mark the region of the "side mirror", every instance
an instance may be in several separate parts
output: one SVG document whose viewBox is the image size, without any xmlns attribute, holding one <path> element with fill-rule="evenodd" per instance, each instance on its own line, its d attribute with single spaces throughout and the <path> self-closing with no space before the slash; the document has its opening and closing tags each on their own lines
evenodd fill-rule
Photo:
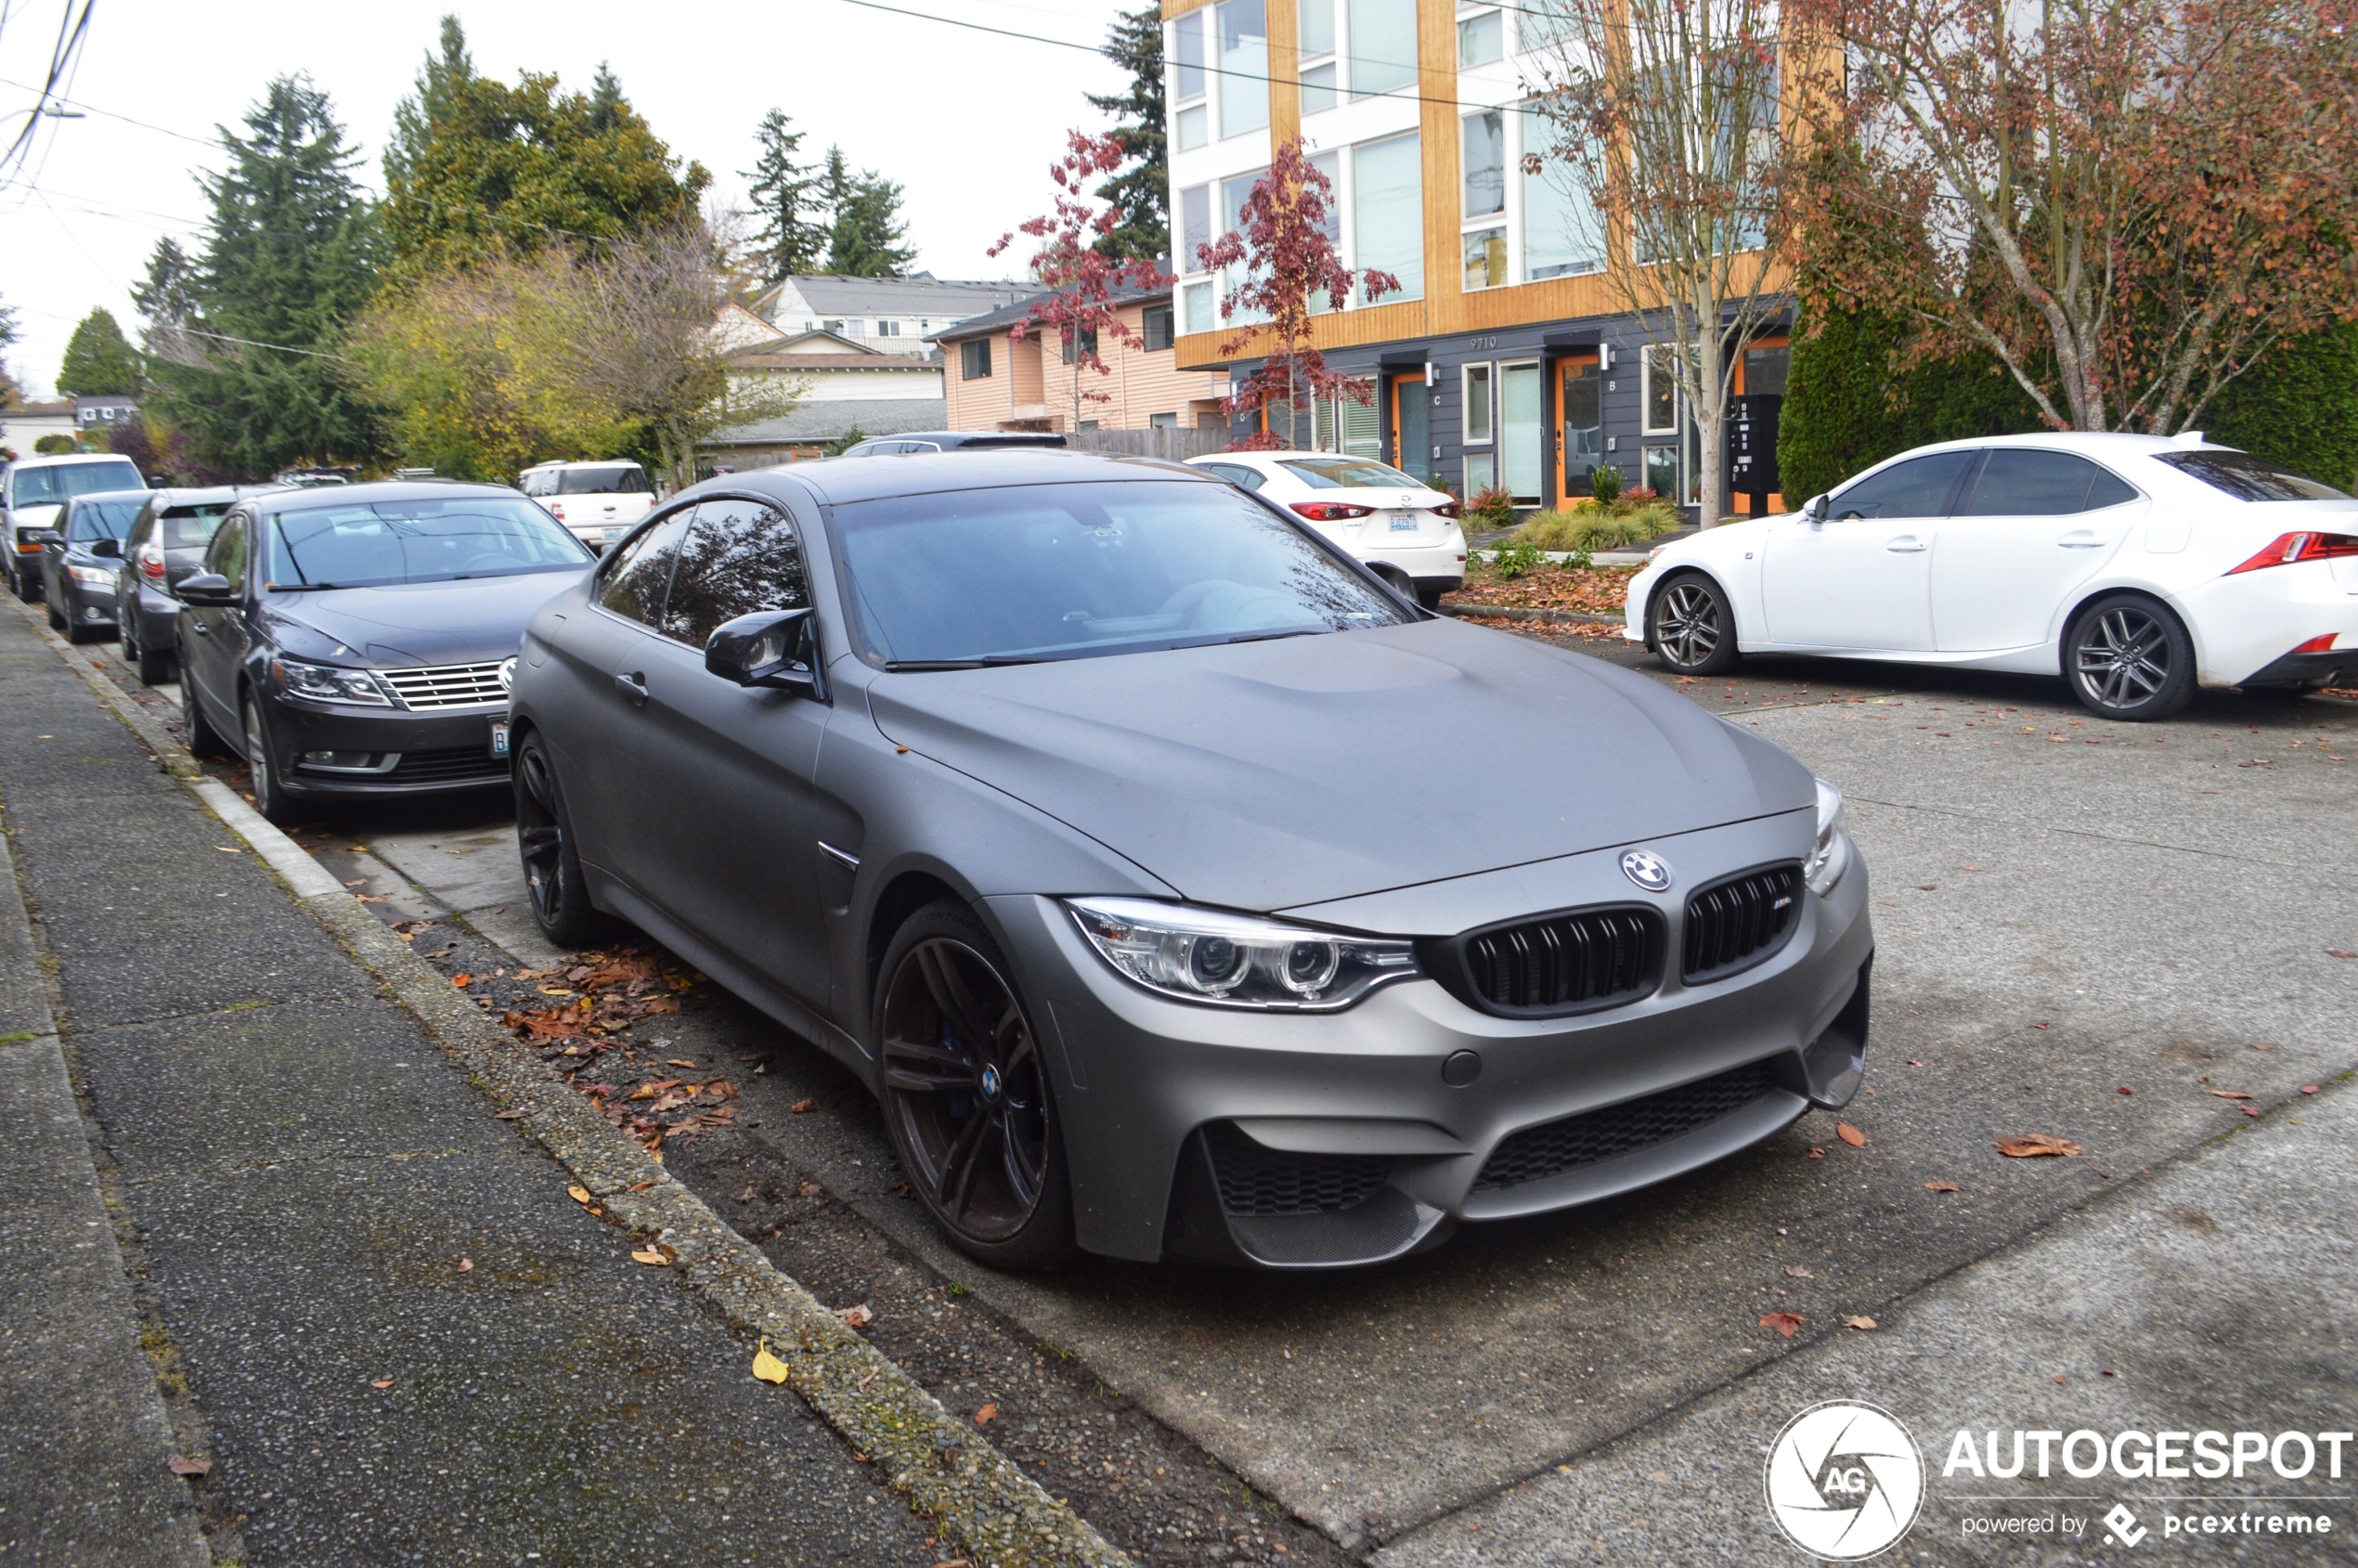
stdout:
<svg viewBox="0 0 2358 1568">
<path fill-rule="evenodd" d="M 711 673 L 745 687 L 784 690 L 823 702 L 829 699 L 824 675 L 817 654 L 817 641 L 811 609 L 806 607 L 785 611 L 757 613 L 726 622 L 710 635 L 706 648 L 706 668 Z"/>
<path fill-rule="evenodd" d="M 223 575 L 204 572 L 185 577 L 172 590 L 185 604 L 201 606 L 227 606 L 235 603 L 236 591 Z"/>
<path fill-rule="evenodd" d="M 1823 493 L 1808 499 L 1802 508 L 1802 516 L 1813 525 L 1826 521 L 1829 510 L 1829 497 Z"/>
<path fill-rule="evenodd" d="M 58 531 L 50 527 L 28 531 L 23 537 L 26 543 L 37 546 L 62 545 L 64 536 Z"/>
<path fill-rule="evenodd" d="M 123 556 L 123 541 L 112 538 L 105 538 L 90 542 L 87 552 L 93 557 L 120 560 Z"/>
</svg>

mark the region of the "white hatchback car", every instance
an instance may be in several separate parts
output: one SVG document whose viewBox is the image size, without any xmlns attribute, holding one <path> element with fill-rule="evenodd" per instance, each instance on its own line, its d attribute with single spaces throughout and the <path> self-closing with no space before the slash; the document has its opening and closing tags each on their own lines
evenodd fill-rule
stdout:
<svg viewBox="0 0 2358 1568">
<path fill-rule="evenodd" d="M 1944 444 L 1904 452 L 1794 512 L 1724 525 L 1654 550 L 1628 587 L 1626 632 L 1682 674 L 1708 675 L 1729 668 L 1741 651 L 1822 654 L 2064 676 L 2085 706 L 2108 719 L 2153 720 L 2179 709 L 2199 686 L 2310 689 L 2358 670 L 2358 499 L 2195 434 L 2170 439 L 2117 434 L 2045 434 Z"/>
<path fill-rule="evenodd" d="M 647 474 L 635 460 L 547 462 L 525 470 L 519 475 L 519 489 L 539 501 L 561 524 L 594 551 L 601 551 L 630 530 L 652 508 L 655 499 Z"/>
<path fill-rule="evenodd" d="M 1189 460 L 1191 465 L 1209 470 L 1303 518 L 1324 536 L 1431 607 L 1445 594 L 1463 585 L 1467 554 L 1458 501 L 1402 472 L 1370 459 L 1319 452 L 1276 450 L 1224 453 Z"/>
</svg>

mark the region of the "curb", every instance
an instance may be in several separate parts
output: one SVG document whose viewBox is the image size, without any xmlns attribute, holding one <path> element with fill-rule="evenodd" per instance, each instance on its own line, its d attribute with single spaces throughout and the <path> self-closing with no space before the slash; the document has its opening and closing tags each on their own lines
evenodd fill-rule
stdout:
<svg viewBox="0 0 2358 1568">
<path fill-rule="evenodd" d="M 1131 1560 L 1042 1487 L 726 1224 L 653 1158 L 489 1021 L 292 841 L 217 781 L 198 777 L 195 760 L 76 649 L 28 612 L 35 628 L 173 773 L 278 874 L 306 909 L 420 1021 L 439 1048 L 465 1069 L 471 1084 L 589 1190 L 628 1235 L 660 1240 L 673 1250 L 680 1281 L 712 1305 L 740 1338 L 762 1340 L 785 1367 L 787 1382 L 862 1457 L 880 1467 L 887 1484 L 979 1568 L 1070 1564 L 1084 1568 L 1131 1568 Z"/>
<path fill-rule="evenodd" d="M 1626 616 L 1608 613 L 1583 613 L 1505 606 L 1457 605 L 1445 603 L 1436 607 L 1439 614 L 1462 618 L 1501 619 L 1553 625 L 1589 624 L 1626 626 Z"/>
</svg>

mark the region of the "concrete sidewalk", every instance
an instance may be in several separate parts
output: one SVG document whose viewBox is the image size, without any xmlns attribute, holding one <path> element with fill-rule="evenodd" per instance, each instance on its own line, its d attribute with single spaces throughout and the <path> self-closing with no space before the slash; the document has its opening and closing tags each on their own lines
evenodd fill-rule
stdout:
<svg viewBox="0 0 2358 1568">
<path fill-rule="evenodd" d="M 102 1216 L 85 1147 L 78 1193 L 67 1156 L 80 1135 L 34 1058 L 0 1063 L 20 1110 L 10 1157 L 11 1248 L 79 1261 L 78 1277 L 45 1285 L 11 1255 L 5 1335 L 6 1525 L 28 1562 L 202 1562 L 188 1516 L 192 1500 L 215 1560 L 243 1562 L 934 1562 L 926 1531 L 791 1393 L 750 1379 L 747 1352 L 663 1271 L 631 1263 L 628 1240 L 567 1198 L 565 1174 L 490 1115 L 420 1026 L 130 734 L 17 616 L 0 621 L 0 791 L 25 893 L 56 975 L 64 1051 L 96 1126 L 124 1255 L 79 1243 Z M 170 1440 L 141 1338 L 187 1384 L 186 1429 L 201 1436 L 212 1473 L 190 1484 L 162 1472 Z M 42 1038 L 17 982 L 6 1031 Z M 85 1536 L 49 1549 L 40 1540 L 81 1521 Z"/>
</svg>

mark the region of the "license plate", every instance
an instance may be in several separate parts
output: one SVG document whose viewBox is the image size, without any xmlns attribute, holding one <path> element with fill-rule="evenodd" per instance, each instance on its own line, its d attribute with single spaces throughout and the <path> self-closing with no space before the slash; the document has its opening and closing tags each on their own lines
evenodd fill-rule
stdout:
<svg viewBox="0 0 2358 1568">
<path fill-rule="evenodd" d="M 497 758 L 506 758 L 510 754 L 510 725 L 507 719 L 494 719 L 490 723 L 489 755 Z"/>
<path fill-rule="evenodd" d="M 1413 513 L 1393 515 L 1390 523 L 1390 531 L 1394 532 L 1415 532 L 1420 524 L 1419 518 Z"/>
</svg>

